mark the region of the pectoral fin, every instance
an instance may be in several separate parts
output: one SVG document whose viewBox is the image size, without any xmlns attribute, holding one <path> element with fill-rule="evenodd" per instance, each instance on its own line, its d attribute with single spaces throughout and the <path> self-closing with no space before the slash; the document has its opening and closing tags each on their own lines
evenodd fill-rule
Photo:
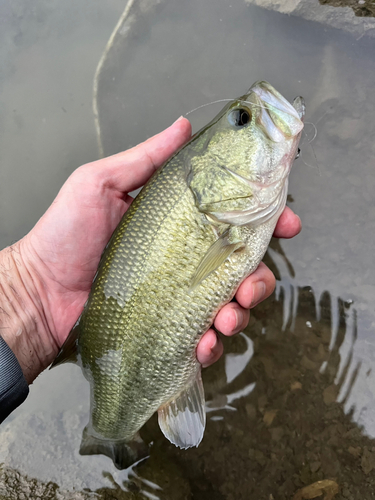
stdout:
<svg viewBox="0 0 375 500">
<path fill-rule="evenodd" d="M 209 274 L 216 270 L 234 251 L 244 247 L 244 243 L 241 241 L 231 243 L 228 239 L 228 233 L 224 233 L 221 237 L 212 244 L 200 263 L 192 279 L 189 291 L 191 291 L 197 287 L 203 280 L 207 278 Z"/>
<path fill-rule="evenodd" d="M 198 446 L 203 437 L 206 419 L 204 392 L 200 368 L 195 380 L 181 393 L 173 400 L 158 409 L 158 419 L 159 425 L 163 433 L 170 442 L 183 449 L 189 448 L 193 446 Z"/>
<path fill-rule="evenodd" d="M 68 362 L 77 363 L 77 341 L 79 333 L 79 325 L 77 324 L 70 332 L 66 340 L 62 346 L 60 351 L 51 365 L 50 369 L 61 364 Z"/>
</svg>

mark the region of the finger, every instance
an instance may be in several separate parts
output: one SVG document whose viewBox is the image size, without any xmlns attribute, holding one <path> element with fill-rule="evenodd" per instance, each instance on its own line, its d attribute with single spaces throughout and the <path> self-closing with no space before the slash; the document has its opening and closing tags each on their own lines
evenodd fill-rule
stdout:
<svg viewBox="0 0 375 500">
<path fill-rule="evenodd" d="M 300 218 L 288 207 L 285 208 L 279 219 L 274 232 L 274 236 L 278 238 L 291 238 L 297 235 L 301 230 L 302 226 Z"/>
<path fill-rule="evenodd" d="M 220 310 L 215 319 L 214 325 L 220 332 L 227 336 L 230 336 L 243 330 L 248 324 L 250 316 L 249 310 L 241 307 L 238 303 L 234 302 L 230 302 Z"/>
<path fill-rule="evenodd" d="M 209 329 L 203 336 L 200 341 L 197 347 L 196 353 L 198 361 L 202 364 L 203 367 L 207 367 L 217 361 L 221 356 L 223 352 L 223 346 L 221 340 L 213 329 Z"/>
<path fill-rule="evenodd" d="M 191 126 L 189 121 L 182 117 L 167 129 L 135 147 L 131 149 L 90 164 L 90 167 L 94 166 L 101 167 L 98 173 L 102 177 L 101 180 L 106 187 L 122 192 L 129 192 L 141 187 L 160 166 L 190 138 L 191 134 Z"/>
<path fill-rule="evenodd" d="M 275 288 L 276 281 L 274 276 L 270 269 L 262 262 L 261 262 L 256 271 L 247 278 L 244 281 L 240 286 L 236 294 L 236 299 L 239 304 L 246 309 L 253 307 L 266 298 L 271 295 Z"/>
</svg>

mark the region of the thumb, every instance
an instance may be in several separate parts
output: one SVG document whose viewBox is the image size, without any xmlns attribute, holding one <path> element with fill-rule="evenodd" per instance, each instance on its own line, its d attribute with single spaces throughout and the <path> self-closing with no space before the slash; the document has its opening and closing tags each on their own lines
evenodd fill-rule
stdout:
<svg viewBox="0 0 375 500">
<path fill-rule="evenodd" d="M 132 191 L 142 186 L 161 165 L 186 142 L 191 136 L 191 127 L 190 122 L 185 118 L 181 117 L 169 127 L 160 133 L 152 137 L 146 141 L 131 149 L 89 164 L 101 168 L 102 172 L 105 177 L 104 182 L 110 188 L 125 193 Z"/>
</svg>

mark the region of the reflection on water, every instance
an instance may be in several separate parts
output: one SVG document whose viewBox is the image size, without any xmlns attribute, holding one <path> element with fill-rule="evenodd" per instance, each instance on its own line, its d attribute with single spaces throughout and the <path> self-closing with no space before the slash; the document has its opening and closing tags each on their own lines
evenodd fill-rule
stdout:
<svg viewBox="0 0 375 500">
<path fill-rule="evenodd" d="M 68 364 L 41 376 L 31 388 L 30 398 L 0 428 L 0 499 L 122 499 L 303 500 L 307 498 L 366 499 L 373 498 L 375 462 L 375 380 L 372 368 L 375 356 L 374 328 L 375 270 L 371 249 L 375 247 L 374 172 L 374 40 L 355 37 L 314 23 L 249 6 L 241 0 L 193 0 L 185 2 L 143 0 L 134 4 L 132 23 L 123 25 L 113 50 L 108 55 L 99 81 L 98 98 L 105 154 L 113 153 L 135 144 L 170 124 L 175 118 L 203 103 L 242 94 L 255 79 L 266 78 L 290 99 L 301 93 L 307 100 L 308 119 L 318 128 L 310 149 L 314 131 L 312 125 L 291 176 L 292 207 L 300 214 L 304 225 L 302 235 L 288 242 L 273 242 L 266 260 L 278 278 L 276 293 L 252 312 L 251 324 L 245 333 L 225 340 L 225 356 L 204 374 L 208 416 L 207 431 L 199 448 L 181 452 L 164 439 L 154 417 L 143 430 L 145 439 L 152 444 L 150 458 L 126 471 L 116 471 L 107 457 L 80 457 L 78 451 L 82 430 L 88 418 L 88 388 L 77 367 Z M 0 86 L 1 214 L 0 239 L 3 247 L 25 234 L 46 208 L 69 173 L 80 164 L 96 158 L 97 152 L 91 105 L 92 79 L 106 43 L 124 7 L 124 1 L 69 0 L 52 9 L 44 0 L 37 0 L 32 8 L 23 0 L 7 0 L 0 5 Z M 189 116 L 197 129 L 215 114 L 216 109 L 206 108 Z"/>
</svg>

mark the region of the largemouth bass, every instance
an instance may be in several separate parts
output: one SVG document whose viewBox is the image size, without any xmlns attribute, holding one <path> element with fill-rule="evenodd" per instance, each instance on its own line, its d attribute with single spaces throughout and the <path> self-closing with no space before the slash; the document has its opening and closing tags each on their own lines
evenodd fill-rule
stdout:
<svg viewBox="0 0 375 500">
<path fill-rule="evenodd" d="M 149 452 L 139 435 L 139 429 L 157 411 L 161 430 L 170 441 L 181 448 L 197 446 L 203 438 L 205 423 L 205 404 L 200 365 L 196 358 L 196 344 L 212 323 L 218 311 L 231 300 L 242 281 L 257 268 L 267 248 L 279 216 L 285 207 L 289 173 L 297 151 L 305 110 L 303 99 L 299 97 L 291 104 L 266 82 L 257 82 L 241 97 L 228 103 L 210 123 L 191 138 L 147 183 L 122 219 L 104 252 L 85 308 L 55 362 L 77 359 L 91 387 L 91 412 L 90 421 L 83 434 L 81 454 L 102 453 L 112 458 L 117 468 L 126 468 Z"/>
</svg>

